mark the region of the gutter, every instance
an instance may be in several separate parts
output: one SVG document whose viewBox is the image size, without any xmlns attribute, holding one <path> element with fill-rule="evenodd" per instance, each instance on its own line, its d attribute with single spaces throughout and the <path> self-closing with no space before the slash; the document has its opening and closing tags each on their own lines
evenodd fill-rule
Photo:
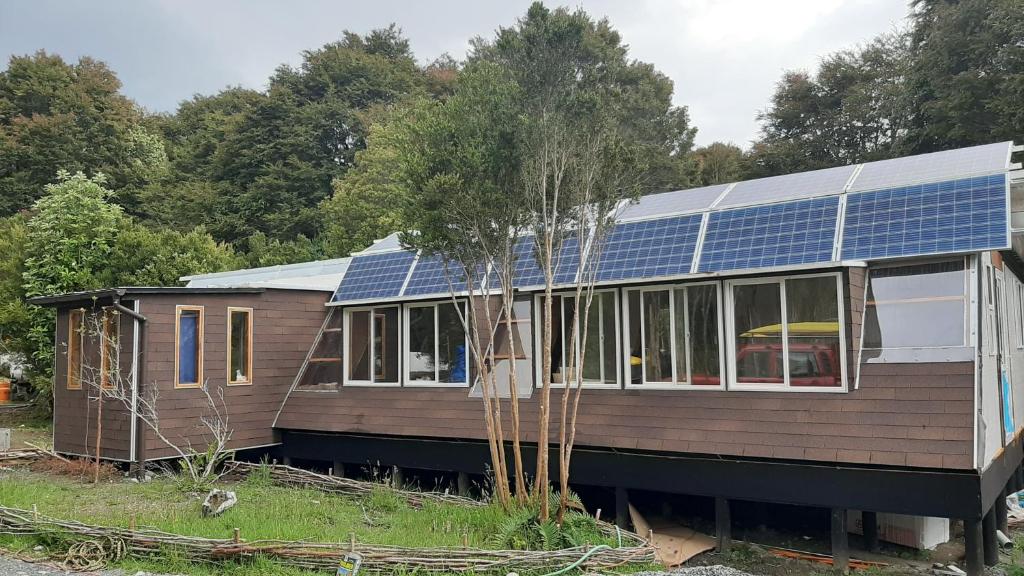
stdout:
<svg viewBox="0 0 1024 576">
<path fill-rule="evenodd" d="M 133 318 L 134 322 L 133 339 L 132 376 L 130 434 L 130 454 L 129 459 L 137 474 L 141 473 L 145 461 L 142 455 L 144 451 L 144 444 L 142 440 L 146 434 L 139 434 L 142 422 L 138 414 L 138 399 L 145 372 L 145 366 L 142 362 L 145 343 L 145 330 L 148 318 L 139 312 L 140 302 L 138 298 L 134 300 L 132 309 L 125 307 L 119 299 L 124 295 L 124 290 L 117 290 L 113 298 L 113 308 Z"/>
</svg>

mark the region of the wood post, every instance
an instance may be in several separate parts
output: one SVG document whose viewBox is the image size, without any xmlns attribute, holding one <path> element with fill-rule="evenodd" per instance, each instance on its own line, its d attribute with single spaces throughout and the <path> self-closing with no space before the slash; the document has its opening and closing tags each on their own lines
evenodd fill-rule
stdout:
<svg viewBox="0 0 1024 576">
<path fill-rule="evenodd" d="M 996 501 L 993 506 L 993 509 L 995 513 L 996 525 L 997 530 L 1001 531 L 1007 535 L 1009 534 L 1008 525 L 1008 511 L 1006 503 L 1006 499 L 1009 493 L 1008 485 L 999 494 Z"/>
<path fill-rule="evenodd" d="M 968 576 L 983 576 L 984 572 L 983 551 L 983 534 L 982 521 L 979 519 L 963 519 L 965 539 L 965 559 L 966 569 Z"/>
<path fill-rule="evenodd" d="M 470 489 L 471 485 L 468 473 L 464 472 L 458 472 L 457 477 L 457 492 L 459 496 L 468 497 L 470 494 Z"/>
<path fill-rule="evenodd" d="M 731 519 L 730 500 L 718 496 L 715 500 L 715 512 L 716 526 L 717 546 L 719 553 L 728 553 L 731 547 Z"/>
<path fill-rule="evenodd" d="M 628 529 L 630 523 L 628 507 L 628 495 L 627 490 L 623 487 L 615 487 L 615 524 L 622 529 Z"/>
<path fill-rule="evenodd" d="M 345 476 L 345 472 L 344 463 L 339 460 L 333 460 L 333 475 L 337 477 L 344 478 Z"/>
<path fill-rule="evenodd" d="M 835 569 L 845 574 L 849 572 L 849 550 L 847 530 L 847 510 L 842 508 L 833 508 L 831 511 L 831 550 L 833 558 L 833 565 Z"/>
<path fill-rule="evenodd" d="M 282 464 L 286 466 L 292 466 L 292 461 L 291 457 L 286 455 L 287 456 L 283 456 L 282 460 Z"/>
<path fill-rule="evenodd" d="M 404 487 L 404 476 L 403 469 L 398 466 L 392 466 L 391 473 L 391 478 L 392 486 L 397 489 Z"/>
<path fill-rule="evenodd" d="M 879 552 L 878 528 L 877 513 L 872 511 L 862 511 L 862 519 L 864 543 L 865 549 L 870 552 Z"/>
<path fill-rule="evenodd" d="M 998 544 L 996 536 L 996 514 L 995 516 L 994 505 L 984 516 L 982 522 L 982 534 L 984 558 L 984 562 L 985 566 L 995 566 L 999 563 Z"/>
</svg>

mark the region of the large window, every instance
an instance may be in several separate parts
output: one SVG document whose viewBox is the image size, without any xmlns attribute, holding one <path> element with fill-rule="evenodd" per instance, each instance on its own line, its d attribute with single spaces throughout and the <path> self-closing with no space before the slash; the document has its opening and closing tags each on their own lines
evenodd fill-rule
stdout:
<svg viewBox="0 0 1024 576">
<path fill-rule="evenodd" d="M 101 353 L 101 389 L 113 389 L 119 372 L 118 367 L 119 353 L 118 355 L 119 322 L 120 314 L 112 308 L 104 308 L 102 322 Z"/>
<path fill-rule="evenodd" d="M 586 295 L 581 296 L 579 314 L 577 319 L 577 303 L 575 293 L 553 295 L 552 306 L 552 368 L 551 381 L 554 386 L 576 385 L 575 375 L 578 367 L 582 365 L 582 385 L 587 386 L 617 387 L 619 383 L 619 368 L 616 291 L 611 290 L 593 291 L 587 317 L 583 317 L 586 307 Z M 537 297 L 538 314 L 542 313 L 543 302 L 542 297 Z M 544 324 L 538 318 L 538 327 Z M 585 329 L 586 339 L 582 338 Z"/>
<path fill-rule="evenodd" d="M 966 345 L 966 274 L 964 260 L 960 260 L 906 266 L 875 268 L 870 271 L 865 309 L 863 346 L 866 350 L 877 349 L 962 347 Z"/>
<path fill-rule="evenodd" d="M 84 336 L 83 324 L 84 310 L 70 310 L 68 320 L 67 353 L 67 377 L 66 388 L 72 390 L 80 390 L 82 386 L 82 348 Z"/>
<path fill-rule="evenodd" d="M 406 343 L 406 381 L 410 385 L 462 386 L 467 384 L 468 361 L 466 333 L 460 316 L 466 313 L 465 306 L 461 303 L 458 308 L 452 303 L 411 304 L 407 306 Z"/>
<path fill-rule="evenodd" d="M 227 338 L 228 351 L 227 356 L 228 385 L 243 385 L 252 384 L 252 308 L 228 307 Z"/>
<path fill-rule="evenodd" d="M 770 280 L 740 280 L 727 283 L 731 299 L 730 320 L 730 344 L 731 386 L 741 389 L 831 388 L 840 390 L 844 384 L 845 356 L 841 303 L 840 274 L 831 274 Z"/>
<path fill-rule="evenodd" d="M 178 305 L 176 309 L 175 356 L 175 387 L 180 388 L 198 387 L 202 386 L 203 358 L 203 336 L 204 332 L 203 307 L 199 306 L 186 306 Z"/>
<path fill-rule="evenodd" d="M 399 385 L 399 308 L 395 306 L 379 307 L 357 308 L 346 310 L 345 348 L 347 352 L 344 356 L 346 385 Z"/>
<path fill-rule="evenodd" d="M 678 287 L 640 289 L 627 291 L 627 338 L 629 386 L 656 387 L 720 387 L 722 364 L 720 349 L 719 293 L 717 284 L 694 284 Z"/>
</svg>

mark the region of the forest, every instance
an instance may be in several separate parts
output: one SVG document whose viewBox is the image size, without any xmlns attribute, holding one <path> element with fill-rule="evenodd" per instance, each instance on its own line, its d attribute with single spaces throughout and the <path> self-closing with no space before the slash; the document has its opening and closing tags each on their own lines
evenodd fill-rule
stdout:
<svg viewBox="0 0 1024 576">
<path fill-rule="evenodd" d="M 278 66 L 263 90 L 234 87 L 182 101 L 174 113 L 152 114 L 124 95 L 116 71 L 87 56 L 73 63 L 46 51 L 9 57 L 0 79 L 0 352 L 26 358 L 31 379 L 46 409 L 53 361 L 52 312 L 26 304 L 26 297 L 120 285 L 174 285 L 182 275 L 344 256 L 391 232 L 424 225 L 414 215 L 427 202 L 395 159 L 407 152 L 408 125 L 433 104 L 451 100 L 467 77 L 474 91 L 509 81 L 508 93 L 541 100 L 552 79 L 503 73 L 545 57 L 534 46 L 567 42 L 579 48 L 577 74 L 630 150 L 623 171 L 638 171 L 637 194 L 647 194 L 1024 137 L 1024 14 L 1017 0 L 913 0 L 908 20 L 857 47 L 821 56 L 817 69 L 784 72 L 762 112 L 738 110 L 736 114 L 756 114 L 761 130 L 755 142 L 694 145 L 697 132 L 684 105 L 673 104 L 674 83 L 650 64 L 631 59 L 628 46 L 612 23 L 583 12 L 535 4 L 519 20 L 475 40 L 463 61 L 446 56 L 426 64 L 417 58 L 398 24 L 365 33 L 343 31 L 337 41 L 303 52 L 300 66 Z M 490 139 L 487 152 L 500 162 L 503 143 Z M 445 135 L 473 134 L 474 127 L 453 125 Z"/>
</svg>

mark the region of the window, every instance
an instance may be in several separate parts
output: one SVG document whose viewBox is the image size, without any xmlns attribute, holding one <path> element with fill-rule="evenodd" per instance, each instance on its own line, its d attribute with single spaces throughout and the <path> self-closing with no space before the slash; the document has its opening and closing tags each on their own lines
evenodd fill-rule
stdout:
<svg viewBox="0 0 1024 576">
<path fill-rule="evenodd" d="M 71 310 L 69 313 L 68 325 L 67 356 L 68 361 L 67 368 L 67 378 L 66 387 L 70 390 L 80 390 L 82 387 L 82 347 L 84 335 L 83 327 L 84 311 L 80 310 Z"/>
<path fill-rule="evenodd" d="M 198 387 L 202 386 L 204 321 L 203 320 L 203 306 L 186 306 L 178 305 L 176 309 L 175 358 L 175 388 L 181 388 Z"/>
<path fill-rule="evenodd" d="M 764 390 L 814 388 L 840 389 L 843 385 L 845 347 L 842 321 L 840 275 L 830 274 L 769 280 L 736 281 L 728 283 L 731 296 L 730 341 L 730 363 L 734 367 L 731 385 L 739 389 L 760 389 Z"/>
<path fill-rule="evenodd" d="M 227 340 L 228 351 L 227 356 L 228 365 L 227 369 L 229 385 L 244 385 L 252 383 L 252 308 L 244 308 L 228 307 Z"/>
<path fill-rule="evenodd" d="M 1016 312 L 1018 326 L 1017 337 L 1017 348 L 1024 348 L 1024 283 L 1015 280 L 1017 300 L 1017 314 Z"/>
<path fill-rule="evenodd" d="M 101 389 L 113 389 L 118 375 L 118 363 L 119 357 L 118 353 L 119 325 L 119 313 L 111 308 L 105 308 L 103 312 L 102 323 L 101 352 Z"/>
<path fill-rule="evenodd" d="M 867 349 L 935 348 L 948 347 L 962 347 L 966 345 L 966 288 L 967 277 L 963 259 L 906 266 L 875 268 L 870 271 L 865 309 L 863 347 Z"/>
<path fill-rule="evenodd" d="M 719 289 L 717 284 L 693 284 L 688 286 L 631 290 L 627 291 L 627 342 L 629 374 L 628 386 L 652 387 L 720 387 L 722 364 L 720 345 Z"/>
<path fill-rule="evenodd" d="M 612 290 L 593 291 L 586 320 L 582 316 L 582 309 L 579 318 L 575 318 L 577 306 L 575 293 L 553 295 L 552 306 L 552 368 L 551 381 L 554 386 L 576 385 L 575 370 L 582 364 L 582 385 L 587 386 L 619 387 L 618 319 L 616 292 Z M 538 315 L 542 315 L 543 297 L 538 295 Z M 581 295 L 582 308 L 587 308 L 586 295 Z M 580 337 L 585 327 L 586 338 Z M 543 382 L 538 377 L 538 386 Z"/>
<path fill-rule="evenodd" d="M 460 303 L 459 308 L 450 303 L 414 304 L 407 306 L 406 343 L 406 380 L 409 385 L 465 386 L 468 382 L 467 336 L 460 316 L 466 313 L 465 305 Z"/>
<path fill-rule="evenodd" d="M 362 308 L 346 310 L 347 329 L 345 333 L 346 349 L 349 354 L 344 355 L 345 369 L 345 384 L 356 385 L 399 385 L 399 329 L 398 324 L 399 310 L 397 306 L 381 307 Z"/>
</svg>

